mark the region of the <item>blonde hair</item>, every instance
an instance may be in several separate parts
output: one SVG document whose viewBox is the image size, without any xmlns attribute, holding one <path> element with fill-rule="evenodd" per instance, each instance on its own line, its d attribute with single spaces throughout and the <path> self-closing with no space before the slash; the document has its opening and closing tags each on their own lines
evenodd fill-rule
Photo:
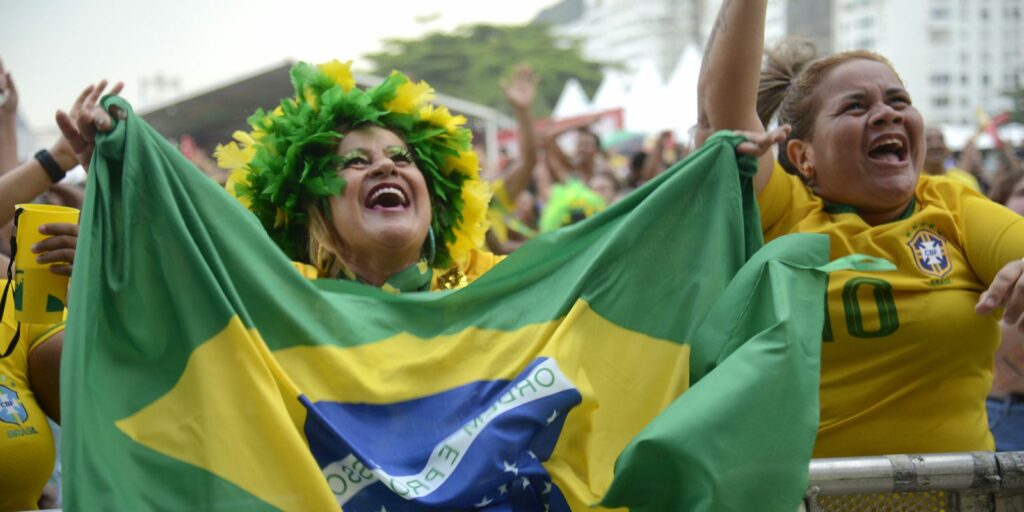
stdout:
<svg viewBox="0 0 1024 512">
<path fill-rule="evenodd" d="M 342 274 L 344 266 L 342 259 L 342 243 L 332 220 L 327 218 L 322 210 L 314 204 L 306 205 L 308 217 L 308 251 L 310 262 L 317 270 L 319 276 L 323 278 L 335 278 Z"/>
<path fill-rule="evenodd" d="M 782 40 L 771 50 L 766 53 L 766 62 L 761 74 L 757 103 L 757 114 L 766 128 L 777 115 L 778 124 L 789 124 L 793 127 L 788 139 L 812 140 L 814 133 L 814 127 L 821 101 L 816 92 L 830 71 L 842 64 L 856 60 L 867 60 L 881 63 L 890 68 L 902 84 L 903 82 L 888 59 L 877 53 L 861 50 L 842 52 L 816 60 L 817 51 L 813 41 L 803 38 L 791 37 Z M 786 154 L 787 141 L 780 143 L 779 162 L 789 172 L 796 173 Z"/>
</svg>

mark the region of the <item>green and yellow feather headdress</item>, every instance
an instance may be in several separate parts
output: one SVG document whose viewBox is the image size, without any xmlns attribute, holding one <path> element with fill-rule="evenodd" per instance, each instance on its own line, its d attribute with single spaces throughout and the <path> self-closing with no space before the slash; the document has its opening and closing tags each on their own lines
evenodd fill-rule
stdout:
<svg viewBox="0 0 1024 512">
<path fill-rule="evenodd" d="M 542 232 L 552 231 L 590 217 L 606 208 L 606 202 L 600 195 L 578 180 L 570 180 L 565 183 L 552 186 L 550 196 L 538 224 Z"/>
<path fill-rule="evenodd" d="M 343 130 L 362 125 L 376 125 L 395 131 L 405 140 L 427 182 L 432 208 L 431 226 L 438 240 L 432 267 L 446 268 L 465 259 L 471 250 L 482 246 L 487 228 L 487 205 L 490 195 L 488 188 L 479 178 L 479 160 L 472 148 L 472 134 L 464 125 L 466 118 L 451 114 L 446 107 L 433 104 L 434 91 L 426 82 L 412 82 L 402 73 L 395 71 L 377 86 L 363 90 L 357 87 L 351 72 L 351 61 L 344 63 L 336 60 L 319 65 L 296 63 L 291 70 L 291 77 L 296 93 L 295 97 L 283 99 L 271 113 L 259 110 L 247 120 L 253 131 L 234 133 L 235 141 L 218 147 L 215 153 L 220 167 L 233 171 L 227 188 L 257 216 L 272 238 L 292 259 L 309 262 L 306 204 L 315 204 L 327 212 L 328 198 L 341 193 L 345 184 L 338 171 L 341 158 L 336 152 Z"/>
</svg>

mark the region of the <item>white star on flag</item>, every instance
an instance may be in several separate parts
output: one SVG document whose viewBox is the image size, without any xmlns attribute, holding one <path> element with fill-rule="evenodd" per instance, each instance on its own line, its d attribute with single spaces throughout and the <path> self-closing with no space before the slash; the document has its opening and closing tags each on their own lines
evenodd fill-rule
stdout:
<svg viewBox="0 0 1024 512">
<path fill-rule="evenodd" d="M 503 472 L 510 472 L 517 476 L 518 476 L 518 469 L 516 464 L 511 464 L 507 461 L 503 461 L 504 468 Z"/>
<path fill-rule="evenodd" d="M 552 484 L 549 482 L 544 482 L 544 490 L 542 493 L 543 495 L 550 494 L 550 493 L 552 489 Z"/>
<path fill-rule="evenodd" d="M 486 506 L 490 504 L 494 500 L 488 499 L 485 495 L 478 504 L 477 502 L 474 506 L 478 508 L 481 508 Z"/>
<path fill-rule="evenodd" d="M 552 424 L 550 423 L 554 422 L 558 415 L 558 411 L 554 409 L 551 416 L 546 420 L 547 424 Z"/>
<path fill-rule="evenodd" d="M 508 491 L 507 484 L 504 484 L 499 487 L 499 489 L 500 495 L 504 495 L 508 493 Z"/>
<path fill-rule="evenodd" d="M 522 486 L 524 490 L 530 485 L 527 477 L 523 477 L 521 478 L 522 484 Z"/>
<path fill-rule="evenodd" d="M 531 458 L 536 460 L 537 458 L 537 457 L 532 450 L 528 450 L 528 454 Z"/>
</svg>

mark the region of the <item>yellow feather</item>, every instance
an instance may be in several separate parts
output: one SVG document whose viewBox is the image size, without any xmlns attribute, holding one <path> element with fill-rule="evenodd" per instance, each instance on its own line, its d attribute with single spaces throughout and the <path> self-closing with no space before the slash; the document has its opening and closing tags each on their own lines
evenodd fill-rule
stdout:
<svg viewBox="0 0 1024 512">
<path fill-rule="evenodd" d="M 315 111 L 319 111 L 319 97 L 315 93 L 311 86 L 307 86 L 304 88 L 303 95 L 306 103 L 310 105 Z"/>
<path fill-rule="evenodd" d="M 454 133 L 458 128 L 466 123 L 466 117 L 459 115 L 453 116 L 446 106 L 425 105 L 420 111 L 420 116 L 421 120 L 426 121 L 436 126 L 443 128 L 450 134 Z"/>
<path fill-rule="evenodd" d="M 276 207 L 276 214 L 274 224 L 274 228 L 285 227 L 288 225 L 288 220 L 287 213 L 282 207 Z"/>
<path fill-rule="evenodd" d="M 356 82 L 352 75 L 351 70 L 352 60 L 342 63 L 336 59 L 329 62 L 318 65 L 319 69 L 325 73 L 332 81 L 341 86 L 344 92 L 349 92 L 356 86 Z"/>
<path fill-rule="evenodd" d="M 246 170 L 242 169 L 234 169 L 228 176 L 225 184 L 225 188 L 228 193 L 235 198 L 244 206 L 248 209 L 251 207 L 251 200 L 247 197 L 242 197 L 237 195 L 236 188 L 236 184 L 246 184 L 248 183 Z"/>
<path fill-rule="evenodd" d="M 470 150 L 460 152 L 458 157 L 447 156 L 442 170 L 448 175 L 453 170 L 474 180 L 478 178 L 480 165 L 478 156 L 475 151 Z"/>
<path fill-rule="evenodd" d="M 416 83 L 407 80 L 398 87 L 394 98 L 385 104 L 384 108 L 392 112 L 404 114 L 410 114 L 435 98 L 435 92 L 427 83 L 423 81 Z"/>
<path fill-rule="evenodd" d="M 453 229 L 457 239 L 449 247 L 449 251 L 453 260 L 460 266 L 464 264 L 471 251 L 483 247 L 486 233 L 490 226 L 490 222 L 487 214 L 491 193 L 487 183 L 476 180 L 466 180 L 463 185 L 461 196 L 463 200 L 462 221 Z"/>
</svg>

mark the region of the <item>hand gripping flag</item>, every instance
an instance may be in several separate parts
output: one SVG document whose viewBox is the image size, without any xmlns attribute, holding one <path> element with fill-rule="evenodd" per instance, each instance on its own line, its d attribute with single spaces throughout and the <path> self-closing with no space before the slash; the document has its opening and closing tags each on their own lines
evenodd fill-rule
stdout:
<svg viewBox="0 0 1024 512">
<path fill-rule="evenodd" d="M 640 510 L 794 510 L 803 495 L 817 420 L 817 376 L 828 241 L 812 234 L 784 238 L 763 248 L 752 188 L 753 160 L 736 160 L 734 134 L 718 134 L 691 157 L 598 216 L 535 239 L 468 287 L 456 291 L 391 295 L 372 287 L 340 280 L 305 280 L 266 236 L 256 219 L 114 97 L 129 116 L 97 140 L 81 227 L 62 372 L 65 490 L 68 510 L 555 510 L 627 507 Z"/>
</svg>

